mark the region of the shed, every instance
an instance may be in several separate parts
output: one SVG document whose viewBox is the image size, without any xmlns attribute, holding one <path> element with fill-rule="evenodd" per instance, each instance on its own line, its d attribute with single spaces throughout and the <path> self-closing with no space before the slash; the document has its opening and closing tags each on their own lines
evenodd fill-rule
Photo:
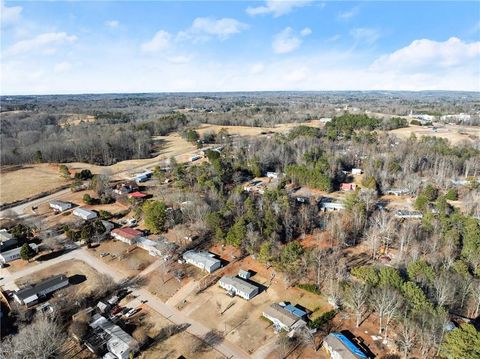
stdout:
<svg viewBox="0 0 480 359">
<path fill-rule="evenodd" d="M 249 279 L 251 276 L 251 272 L 248 270 L 246 270 L 240 269 L 238 275 L 240 278 L 245 279 Z"/>
</svg>

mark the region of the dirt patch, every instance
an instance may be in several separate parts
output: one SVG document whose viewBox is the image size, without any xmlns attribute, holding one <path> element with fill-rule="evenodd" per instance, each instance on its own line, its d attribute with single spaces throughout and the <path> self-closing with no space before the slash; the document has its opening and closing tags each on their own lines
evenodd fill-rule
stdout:
<svg viewBox="0 0 480 359">
<path fill-rule="evenodd" d="M 142 352 L 139 358 L 146 359 L 178 358 L 182 355 L 187 358 L 206 359 L 217 359 L 224 358 L 224 356 L 208 346 L 202 351 L 195 351 L 194 349 L 199 347 L 201 342 L 197 337 L 185 331 L 182 331 L 166 339 L 159 340 L 150 347 L 146 351 Z M 142 324 L 150 338 L 156 338 L 162 329 L 172 324 L 171 322 L 156 312 L 147 308 L 145 311 L 146 315 L 142 319 Z"/>
<path fill-rule="evenodd" d="M 97 257 L 108 265 L 114 268 L 127 276 L 133 276 L 139 274 L 144 269 L 158 259 L 148 254 L 148 252 L 140 248 L 133 246 L 129 246 L 128 244 L 114 240 L 108 240 L 100 243 L 99 246 L 89 250 L 93 255 Z M 102 253 L 108 253 L 108 255 L 102 257 Z"/>
</svg>

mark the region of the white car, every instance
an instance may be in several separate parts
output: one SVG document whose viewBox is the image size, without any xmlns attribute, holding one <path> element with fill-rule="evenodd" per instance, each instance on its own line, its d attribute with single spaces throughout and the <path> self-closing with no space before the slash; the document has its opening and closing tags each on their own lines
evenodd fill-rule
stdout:
<svg viewBox="0 0 480 359">
<path fill-rule="evenodd" d="M 130 318 L 131 317 L 137 313 L 142 309 L 140 308 L 133 308 L 127 312 L 125 316 L 126 318 Z"/>
</svg>

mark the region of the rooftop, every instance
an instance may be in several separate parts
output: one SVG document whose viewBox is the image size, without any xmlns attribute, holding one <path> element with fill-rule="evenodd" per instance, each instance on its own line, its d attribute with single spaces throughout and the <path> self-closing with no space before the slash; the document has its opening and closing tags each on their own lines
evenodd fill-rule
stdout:
<svg viewBox="0 0 480 359">
<path fill-rule="evenodd" d="M 236 277 L 227 276 L 223 276 L 220 280 L 220 282 L 224 283 L 224 284 L 233 286 L 234 287 L 239 291 L 243 292 L 244 293 L 250 293 L 256 290 L 258 290 L 258 287 L 240 278 Z"/>
<path fill-rule="evenodd" d="M 116 234 L 122 237 L 128 238 L 131 239 L 136 238 L 142 236 L 143 233 L 140 231 L 133 228 L 127 227 L 121 227 L 123 228 L 119 228 L 112 230 L 111 234 Z"/>
<path fill-rule="evenodd" d="M 206 252 L 202 252 L 188 251 L 183 254 L 183 258 L 186 260 L 191 260 L 197 263 L 201 264 L 205 267 L 209 267 L 215 264 L 221 260 L 215 258 L 213 254 Z"/>
<path fill-rule="evenodd" d="M 330 333 L 324 340 L 333 350 L 340 354 L 343 359 L 368 359 L 368 356 L 354 343 L 344 335 L 340 333 Z"/>
<path fill-rule="evenodd" d="M 46 279 L 32 286 L 32 285 L 26 287 L 18 290 L 14 294 L 19 298 L 23 300 L 36 294 L 59 284 L 64 281 L 68 280 L 67 276 L 63 275 L 57 275 Z"/>
<path fill-rule="evenodd" d="M 291 304 L 289 304 L 285 306 L 284 309 L 295 315 L 297 317 L 301 318 L 307 315 L 308 314 L 304 311 L 296 307 Z"/>
<path fill-rule="evenodd" d="M 274 303 L 264 310 L 264 313 L 270 317 L 278 319 L 280 322 L 289 327 L 293 325 L 299 318 L 292 313 L 288 311 L 277 303 Z"/>
</svg>

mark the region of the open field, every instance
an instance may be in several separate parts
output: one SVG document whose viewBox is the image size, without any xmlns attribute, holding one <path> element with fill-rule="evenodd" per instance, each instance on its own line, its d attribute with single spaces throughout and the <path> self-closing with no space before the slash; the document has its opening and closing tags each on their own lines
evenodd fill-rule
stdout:
<svg viewBox="0 0 480 359">
<path fill-rule="evenodd" d="M 23 199 L 45 191 L 49 191 L 59 187 L 68 183 L 69 181 L 59 176 L 58 165 L 44 164 L 34 164 L 36 165 L 14 166 L 9 166 L 3 167 L 0 171 L 0 203 L 7 203 Z"/>
<path fill-rule="evenodd" d="M 389 132 L 403 139 L 408 138 L 413 132 L 418 137 L 429 136 L 445 138 L 453 144 L 457 144 L 464 141 L 480 141 L 480 127 L 452 125 L 448 124 L 435 124 L 437 127 L 436 131 L 432 130 L 432 126 L 421 126 L 411 125 L 408 127 L 393 130 Z"/>
</svg>

